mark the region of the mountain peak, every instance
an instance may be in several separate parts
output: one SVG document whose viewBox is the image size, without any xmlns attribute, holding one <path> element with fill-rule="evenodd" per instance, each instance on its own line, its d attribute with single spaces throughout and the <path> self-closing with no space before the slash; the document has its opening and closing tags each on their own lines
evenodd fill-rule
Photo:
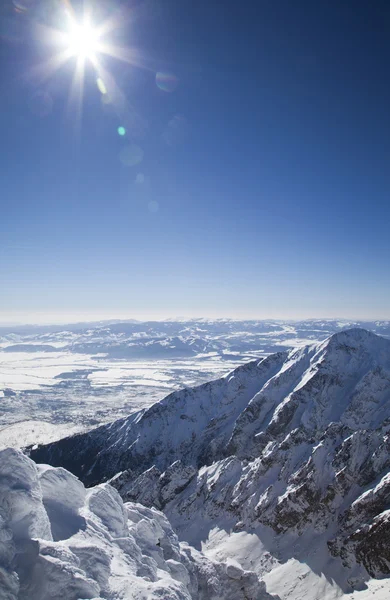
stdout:
<svg viewBox="0 0 390 600">
<path fill-rule="evenodd" d="M 345 374 L 345 362 L 346 358 L 354 357 L 353 366 L 354 369 L 366 369 L 368 362 L 372 365 L 379 364 L 383 364 L 383 366 L 390 367 L 390 340 L 387 339 L 363 328 L 351 328 L 335 333 L 317 346 L 320 352 L 325 350 L 326 362 Z"/>
<path fill-rule="evenodd" d="M 383 340 L 385 339 L 366 329 L 356 327 L 354 328 L 345 329 L 334 334 L 329 337 L 328 340 L 333 340 L 341 343 L 347 341 L 358 343 L 364 343 L 368 340 L 374 341 L 375 340 Z"/>
<path fill-rule="evenodd" d="M 240 366 L 225 377 L 197 387 L 184 389 L 171 394 L 148 409 L 86 433 L 76 435 L 33 450 L 30 456 L 35 460 L 69 468 L 91 486 L 130 468 L 135 477 L 154 465 L 162 472 L 176 460 L 181 460 L 185 465 L 202 466 L 225 457 L 229 452 L 247 458 L 258 456 L 267 440 L 277 437 L 303 424 L 313 431 L 322 430 L 331 421 L 339 421 L 347 411 L 348 423 L 352 423 L 349 407 L 354 398 L 368 393 L 372 386 L 384 386 L 383 374 L 369 375 L 377 367 L 390 370 L 390 341 L 362 329 L 351 329 L 337 333 L 324 342 L 295 351 L 278 353 Z M 375 407 L 367 405 L 364 421 L 371 424 L 381 417 Z M 359 412 L 362 416 L 364 406 L 359 400 Z"/>
</svg>

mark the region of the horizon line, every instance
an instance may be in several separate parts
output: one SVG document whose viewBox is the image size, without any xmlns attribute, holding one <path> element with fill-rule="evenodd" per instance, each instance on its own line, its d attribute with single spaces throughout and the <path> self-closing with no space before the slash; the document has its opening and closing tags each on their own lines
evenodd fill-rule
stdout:
<svg viewBox="0 0 390 600">
<path fill-rule="evenodd" d="M 53 326 L 73 325 L 105 323 L 118 323 L 177 322 L 205 322 L 209 321 L 216 322 L 230 321 L 235 322 L 253 322 L 257 321 L 281 323 L 296 323 L 308 321 L 319 322 L 329 322 L 334 321 L 347 322 L 351 321 L 356 322 L 363 322 L 390 321 L 390 317 L 334 316 L 309 316 L 305 317 L 269 316 L 204 316 L 157 316 L 153 315 L 140 317 L 119 316 L 113 316 L 105 314 L 96 315 L 90 314 L 68 314 L 62 318 L 59 314 L 50 316 L 46 314 L 36 313 L 28 317 L 24 316 L 19 319 L 14 314 L 8 318 L 0 314 L 0 327 Z"/>
</svg>

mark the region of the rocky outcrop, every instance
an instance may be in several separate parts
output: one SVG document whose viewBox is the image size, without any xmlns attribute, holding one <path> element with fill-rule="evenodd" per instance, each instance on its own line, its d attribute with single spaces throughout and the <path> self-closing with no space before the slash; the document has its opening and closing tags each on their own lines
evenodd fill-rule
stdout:
<svg viewBox="0 0 390 600">
<path fill-rule="evenodd" d="M 196 469 L 190 465 L 186 466 L 180 461 L 175 461 L 163 474 L 154 466 L 143 473 L 134 480 L 132 471 L 126 471 L 117 475 L 108 482 L 117 489 L 124 500 L 133 501 L 137 501 L 147 506 L 154 506 L 161 510 L 172 500 L 185 489 L 197 473 Z"/>
</svg>

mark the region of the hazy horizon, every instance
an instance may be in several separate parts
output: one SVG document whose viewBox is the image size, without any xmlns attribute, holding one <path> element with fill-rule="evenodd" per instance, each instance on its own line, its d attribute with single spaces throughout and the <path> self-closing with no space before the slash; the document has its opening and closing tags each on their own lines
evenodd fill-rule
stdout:
<svg viewBox="0 0 390 600">
<path fill-rule="evenodd" d="M 214 315 L 158 315 L 148 314 L 140 315 L 118 314 L 109 314 L 101 312 L 89 314 L 87 313 L 80 314 L 76 313 L 70 314 L 40 314 L 22 315 L 18 316 L 14 314 L 8 315 L 0 313 L 0 327 L 6 327 L 30 325 L 65 325 L 101 322 L 124 321 L 152 322 L 177 321 L 192 321 L 203 320 L 262 321 L 290 322 L 309 321 L 346 321 L 361 322 L 390 321 L 390 316 L 328 315 L 321 314 L 317 315 L 297 315 L 293 316 L 279 315 L 241 315 L 223 314 L 219 313 Z"/>
</svg>

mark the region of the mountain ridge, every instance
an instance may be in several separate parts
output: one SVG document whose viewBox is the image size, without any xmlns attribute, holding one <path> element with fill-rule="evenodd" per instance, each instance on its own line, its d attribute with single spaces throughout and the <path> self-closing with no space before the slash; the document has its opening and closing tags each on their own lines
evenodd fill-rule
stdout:
<svg viewBox="0 0 390 600">
<path fill-rule="evenodd" d="M 88 485 L 97 478 L 110 479 L 125 501 L 135 501 L 164 510 L 181 538 L 196 546 L 209 543 L 212 529 L 231 531 L 230 536 L 254 531 L 272 559 L 257 564 L 260 577 L 278 562 L 304 556 L 298 549 L 305 539 L 317 540 L 322 569 L 332 574 L 337 565 L 339 584 L 344 591 L 358 588 L 370 577 L 390 576 L 390 550 L 383 542 L 390 533 L 389 505 L 390 499 L 390 341 L 358 328 L 332 335 L 325 341 L 246 363 L 222 378 L 195 388 L 174 393 L 147 410 L 84 435 L 79 435 L 32 451 L 31 456 L 36 461 L 75 467 L 79 457 L 80 475 Z"/>
<path fill-rule="evenodd" d="M 185 454 L 185 463 L 199 466 L 226 455 L 225 444 L 228 452 L 236 449 L 234 443 L 245 415 L 252 411 L 251 419 L 254 420 L 253 410 L 260 401 L 262 412 L 266 407 L 263 400 L 266 393 L 268 401 L 276 411 L 270 423 L 270 431 L 276 433 L 287 417 L 296 401 L 296 397 L 287 399 L 286 391 L 298 394 L 304 385 L 313 390 L 315 385 L 321 386 L 336 382 L 342 374 L 329 372 L 344 358 L 344 364 L 354 360 L 353 355 L 358 343 L 364 351 L 363 359 L 367 360 L 367 352 L 374 341 L 379 348 L 379 364 L 384 351 L 389 364 L 390 341 L 365 330 L 352 329 L 332 335 L 324 342 L 307 346 L 302 349 L 280 352 L 259 360 L 255 360 L 240 366 L 221 378 L 194 388 L 187 388 L 173 393 L 146 409 L 86 433 L 82 433 L 32 450 L 31 457 L 39 462 L 42 458 L 55 466 L 64 466 L 73 470 L 87 484 L 99 483 L 102 479 L 112 477 L 126 466 L 126 462 L 135 459 L 138 464 L 135 471 L 139 473 L 157 463 L 158 468 L 164 468 L 176 460 L 182 460 Z M 71 462 L 74 453 L 80 466 L 62 462 L 61 448 L 68 446 L 70 440 L 73 447 L 67 447 L 67 455 Z M 98 457 L 96 465 L 85 445 L 86 440 Z M 148 451 L 148 445 L 155 447 L 154 456 L 144 457 L 142 450 Z M 195 434 L 197 438 L 203 434 L 202 442 L 187 441 Z M 235 405 L 229 411 L 229 403 Z M 218 443 L 218 435 L 222 433 L 222 437 Z M 366 366 L 368 370 L 373 358 Z M 175 441 L 171 439 L 175 433 Z"/>
</svg>

